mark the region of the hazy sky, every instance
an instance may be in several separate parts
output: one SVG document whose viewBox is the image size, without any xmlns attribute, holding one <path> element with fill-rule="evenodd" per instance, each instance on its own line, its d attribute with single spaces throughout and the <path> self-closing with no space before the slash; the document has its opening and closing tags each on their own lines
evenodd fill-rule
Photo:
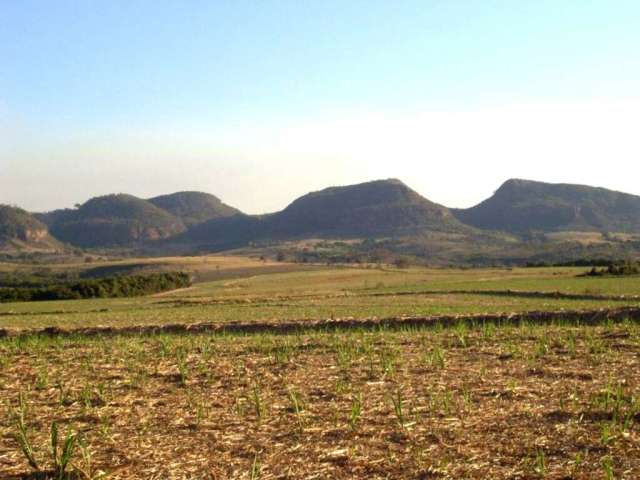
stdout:
<svg viewBox="0 0 640 480">
<path fill-rule="evenodd" d="M 516 177 L 558 182 L 586 183 L 640 194 L 640 2 L 636 0 L 452 0 L 136 1 L 0 0 L 0 202 L 41 210 L 74 205 L 100 193 L 125 192 L 145 197 L 180 190 L 204 190 L 252 214 L 276 210 L 312 189 L 395 176 L 431 200 L 450 206 L 470 206 L 490 195 L 506 178 Z"/>
</svg>

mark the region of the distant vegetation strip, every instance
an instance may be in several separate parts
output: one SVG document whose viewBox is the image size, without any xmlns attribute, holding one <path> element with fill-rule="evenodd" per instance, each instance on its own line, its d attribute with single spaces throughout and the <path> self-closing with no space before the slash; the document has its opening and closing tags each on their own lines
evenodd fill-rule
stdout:
<svg viewBox="0 0 640 480">
<path fill-rule="evenodd" d="M 640 262 L 632 261 L 626 261 L 624 262 L 617 262 L 611 263 L 604 268 L 600 269 L 594 267 L 583 276 L 635 276 L 640 275 Z"/>
<path fill-rule="evenodd" d="M 480 314 L 464 315 L 448 315 L 393 317 L 387 318 L 306 320 L 245 323 L 216 323 L 174 324 L 116 327 L 95 327 L 66 329 L 57 327 L 49 327 L 38 329 L 0 329 L 0 337 L 59 336 L 94 336 L 176 334 L 188 334 L 209 333 L 246 335 L 267 333 L 274 334 L 294 334 L 314 331 L 329 333 L 342 330 L 396 330 L 418 328 L 448 328 L 463 325 L 478 327 L 488 324 L 500 326 L 512 325 L 517 326 L 528 323 L 537 324 L 597 325 L 609 322 L 640 322 L 640 307 L 624 307 L 615 309 L 544 311 L 534 311 L 519 313 Z"/>
<path fill-rule="evenodd" d="M 0 288 L 0 303 L 30 301 L 62 300 L 98 298 L 113 298 L 132 297 L 148 295 L 191 286 L 191 280 L 188 274 L 181 272 L 164 272 L 145 275 L 117 276 L 92 280 L 82 280 L 70 283 L 65 283 L 36 288 Z"/>
</svg>

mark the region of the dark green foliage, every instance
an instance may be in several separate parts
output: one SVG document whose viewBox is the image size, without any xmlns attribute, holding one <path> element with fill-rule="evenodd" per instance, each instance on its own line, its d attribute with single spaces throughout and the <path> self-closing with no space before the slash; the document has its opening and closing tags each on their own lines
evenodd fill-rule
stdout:
<svg viewBox="0 0 640 480">
<path fill-rule="evenodd" d="M 563 230 L 611 232 L 640 232 L 640 197 L 596 187 L 566 184 L 552 184 L 525 180 L 513 179 L 504 183 L 493 196 L 476 206 L 465 210 L 452 210 L 458 219 L 465 223 L 479 228 L 501 230 L 522 233 L 536 230 L 545 232 Z"/>
<path fill-rule="evenodd" d="M 164 195 L 149 199 L 149 202 L 181 219 L 185 225 L 190 226 L 215 218 L 220 218 L 227 217 L 241 213 L 236 209 L 223 203 L 220 199 L 210 194 L 199 192 L 179 192 L 171 194 Z"/>
<path fill-rule="evenodd" d="M 583 258 L 569 261 L 553 262 L 537 261 L 539 262 L 527 262 L 524 266 L 528 268 L 551 267 L 607 267 L 613 262 L 609 259 L 595 258 Z"/>
<path fill-rule="evenodd" d="M 55 272 L 46 267 L 41 267 L 27 272 L 17 271 L 4 273 L 0 273 L 0 287 L 27 288 L 41 288 L 55 284 L 66 283 L 78 280 L 79 274 L 73 271 L 63 271 Z"/>
<path fill-rule="evenodd" d="M 600 269 L 593 267 L 590 271 L 585 274 L 585 276 L 629 276 L 640 275 L 640 262 L 628 260 L 627 261 L 613 262 L 608 265 L 604 268 Z"/>
<path fill-rule="evenodd" d="M 146 275 L 120 276 L 91 280 L 83 280 L 74 282 L 51 285 L 37 288 L 0 288 L 0 302 L 59 300 L 96 298 L 114 298 L 142 296 L 190 286 L 191 282 L 189 275 L 182 272 L 167 272 Z"/>
<path fill-rule="evenodd" d="M 90 268 L 79 273 L 80 278 L 85 279 L 92 279 L 116 276 L 131 275 L 141 275 L 145 273 L 154 273 L 147 270 L 152 270 L 160 266 L 169 266 L 166 264 L 157 264 L 151 265 L 144 263 L 127 263 L 129 264 L 115 265 L 103 265 Z"/>
</svg>

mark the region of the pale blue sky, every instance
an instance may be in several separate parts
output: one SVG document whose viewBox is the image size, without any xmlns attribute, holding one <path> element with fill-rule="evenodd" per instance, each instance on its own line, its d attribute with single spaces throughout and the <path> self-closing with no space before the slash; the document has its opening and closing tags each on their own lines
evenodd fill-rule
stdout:
<svg viewBox="0 0 640 480">
<path fill-rule="evenodd" d="M 123 191 L 143 196 L 185 189 L 206 190 L 252 213 L 276 210 L 308 190 L 384 177 L 398 177 L 430 199 L 452 206 L 468 206 L 487 196 L 507 177 L 520 177 L 593 184 L 640 193 L 627 171 L 640 157 L 636 131 L 640 113 L 640 2 L 622 0 L 486 1 L 134 1 L 46 1 L 8 0 L 0 2 L 0 201 L 36 209 L 68 206 L 97 194 Z"/>
</svg>

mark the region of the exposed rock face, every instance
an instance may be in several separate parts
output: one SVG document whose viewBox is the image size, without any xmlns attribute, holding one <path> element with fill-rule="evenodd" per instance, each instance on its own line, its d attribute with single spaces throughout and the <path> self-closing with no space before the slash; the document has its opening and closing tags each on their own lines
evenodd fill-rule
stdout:
<svg viewBox="0 0 640 480">
<path fill-rule="evenodd" d="M 50 235 L 46 225 L 41 222 L 29 213 L 19 208 L 5 205 L 0 205 L 0 247 L 10 250 L 21 248 L 31 248 L 49 250 L 57 248 L 56 242 Z"/>
<path fill-rule="evenodd" d="M 34 229 L 29 228 L 23 230 L 18 233 L 18 237 L 22 240 L 28 242 L 37 242 L 44 241 L 48 237 L 49 233 L 46 228 Z"/>
</svg>

